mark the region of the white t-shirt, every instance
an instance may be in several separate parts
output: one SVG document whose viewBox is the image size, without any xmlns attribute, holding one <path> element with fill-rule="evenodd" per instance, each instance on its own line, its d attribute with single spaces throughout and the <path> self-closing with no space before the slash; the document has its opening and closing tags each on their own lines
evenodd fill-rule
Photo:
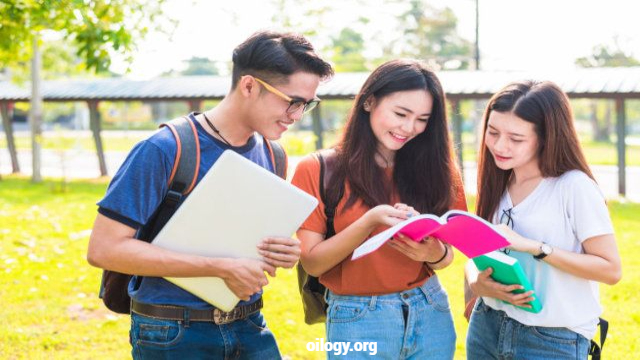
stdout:
<svg viewBox="0 0 640 360">
<path fill-rule="evenodd" d="M 593 237 L 606 234 L 613 234 L 613 228 L 603 194 L 594 181 L 581 171 L 572 170 L 556 178 L 544 178 L 532 193 L 514 208 L 507 190 L 503 195 L 493 222 L 498 224 L 503 210 L 511 209 L 514 231 L 527 238 L 545 242 L 555 248 L 583 254 L 582 242 Z M 512 251 L 508 254 L 518 259 L 544 308 L 537 314 L 522 310 L 493 298 L 483 297 L 487 305 L 495 309 L 505 311 L 508 316 L 526 325 L 552 327 L 565 327 L 582 335 L 589 339 L 593 338 L 597 329 L 598 318 L 602 311 L 599 300 L 599 290 L 597 282 L 580 278 L 560 270 L 543 261 L 534 259 L 531 254 Z"/>
</svg>

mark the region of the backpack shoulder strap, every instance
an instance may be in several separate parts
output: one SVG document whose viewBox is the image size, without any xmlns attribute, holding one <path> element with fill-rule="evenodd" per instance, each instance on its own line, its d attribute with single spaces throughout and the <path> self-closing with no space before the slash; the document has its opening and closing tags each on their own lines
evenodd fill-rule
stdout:
<svg viewBox="0 0 640 360">
<path fill-rule="evenodd" d="M 287 176 L 288 160 L 286 153 L 281 145 L 277 142 L 269 140 L 265 138 L 267 146 L 269 150 L 273 166 L 277 175 L 286 180 Z"/>
<path fill-rule="evenodd" d="M 168 191 L 151 219 L 140 234 L 139 238 L 150 242 L 160 231 L 173 215 L 179 206 L 181 199 L 185 196 L 189 194 L 194 187 L 199 173 L 200 155 L 200 146 L 196 128 L 192 121 L 187 117 L 181 117 L 160 125 L 160 127 L 168 127 L 174 136 L 176 143 L 176 154 L 172 171 L 168 183 Z"/>
<path fill-rule="evenodd" d="M 198 176 L 200 159 L 200 146 L 196 127 L 188 117 L 181 117 L 170 121 L 160 125 L 160 127 L 168 127 L 173 134 L 177 144 L 177 149 L 173 168 L 168 183 L 168 189 L 187 195 L 194 187 Z"/>
<path fill-rule="evenodd" d="M 334 221 L 337 207 L 339 200 L 344 196 L 344 185 L 342 184 L 339 190 L 339 195 L 337 200 L 330 200 L 327 195 L 326 191 L 329 185 L 331 178 L 335 171 L 337 158 L 335 149 L 324 149 L 326 150 L 321 150 L 315 153 L 315 155 L 318 159 L 320 164 L 320 177 L 319 182 L 320 188 L 319 190 L 321 199 L 325 207 L 325 214 L 327 218 L 327 232 L 324 239 L 328 239 L 336 234 L 334 225 Z"/>
<path fill-rule="evenodd" d="M 600 345 L 592 339 L 590 342 L 590 347 L 588 355 L 592 355 L 592 360 L 601 360 L 601 355 L 608 331 L 608 321 L 600 317 L 598 325 L 600 328 Z"/>
</svg>

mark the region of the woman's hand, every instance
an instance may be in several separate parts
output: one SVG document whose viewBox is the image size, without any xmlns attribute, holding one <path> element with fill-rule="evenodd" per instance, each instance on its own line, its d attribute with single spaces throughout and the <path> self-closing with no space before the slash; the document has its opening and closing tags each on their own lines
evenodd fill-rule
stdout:
<svg viewBox="0 0 640 360">
<path fill-rule="evenodd" d="M 510 244 L 507 248 L 512 250 L 517 251 L 529 253 L 533 255 L 536 255 L 540 253 L 540 247 L 541 243 L 524 237 L 518 234 L 505 224 L 500 224 L 496 226 L 496 230 L 502 234 L 507 240 Z"/>
<path fill-rule="evenodd" d="M 382 225 L 391 227 L 405 220 L 414 215 L 415 210 L 411 211 L 404 209 L 399 209 L 390 205 L 379 205 L 366 212 L 363 217 L 366 221 L 369 227 L 373 229 Z"/>
<path fill-rule="evenodd" d="M 441 259 L 445 253 L 445 246 L 440 240 L 430 237 L 426 238 L 419 242 L 414 241 L 408 237 L 398 232 L 391 241 L 388 242 L 389 246 L 401 252 L 414 261 L 427 262 L 434 263 Z"/>
<path fill-rule="evenodd" d="M 393 205 L 394 208 L 398 210 L 404 211 L 406 212 L 408 217 L 410 217 L 420 215 L 420 213 L 418 212 L 412 207 L 406 204 L 402 203 L 397 203 Z"/>
<path fill-rule="evenodd" d="M 514 305 L 530 308 L 532 307 L 528 303 L 534 300 L 533 295 L 533 290 L 518 294 L 511 292 L 515 290 L 523 289 L 522 285 L 505 285 L 497 282 L 490 277 L 494 269 L 488 268 L 480 273 L 479 272 L 476 279 L 468 278 L 469 285 L 472 291 L 479 296 L 485 296 L 505 301 Z"/>
</svg>

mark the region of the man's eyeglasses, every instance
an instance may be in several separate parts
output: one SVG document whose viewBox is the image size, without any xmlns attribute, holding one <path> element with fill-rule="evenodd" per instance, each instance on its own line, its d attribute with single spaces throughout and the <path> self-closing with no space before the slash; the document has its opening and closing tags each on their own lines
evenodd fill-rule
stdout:
<svg viewBox="0 0 640 360">
<path fill-rule="evenodd" d="M 308 101 L 298 98 L 292 98 L 270 85 L 264 81 L 256 77 L 253 78 L 266 88 L 265 89 L 281 98 L 290 103 L 286 111 L 287 114 L 291 114 L 295 113 L 301 109 L 305 113 L 309 112 L 319 104 L 321 100 L 316 98 Z"/>
</svg>

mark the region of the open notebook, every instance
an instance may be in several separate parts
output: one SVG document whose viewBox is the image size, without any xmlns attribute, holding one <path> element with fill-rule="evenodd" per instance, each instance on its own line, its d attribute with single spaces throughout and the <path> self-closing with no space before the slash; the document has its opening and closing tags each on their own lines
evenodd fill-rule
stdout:
<svg viewBox="0 0 640 360">
<path fill-rule="evenodd" d="M 260 259 L 256 246 L 264 237 L 273 236 L 291 237 L 317 205 L 316 199 L 263 168 L 231 150 L 227 150 L 219 158 L 153 241 L 154 245 L 179 252 L 214 257 L 254 258 Z M 229 311 L 240 301 L 227 287 L 222 279 L 214 277 L 184 278 L 166 277 L 167 280 L 181 287 L 224 311 Z"/>
</svg>

